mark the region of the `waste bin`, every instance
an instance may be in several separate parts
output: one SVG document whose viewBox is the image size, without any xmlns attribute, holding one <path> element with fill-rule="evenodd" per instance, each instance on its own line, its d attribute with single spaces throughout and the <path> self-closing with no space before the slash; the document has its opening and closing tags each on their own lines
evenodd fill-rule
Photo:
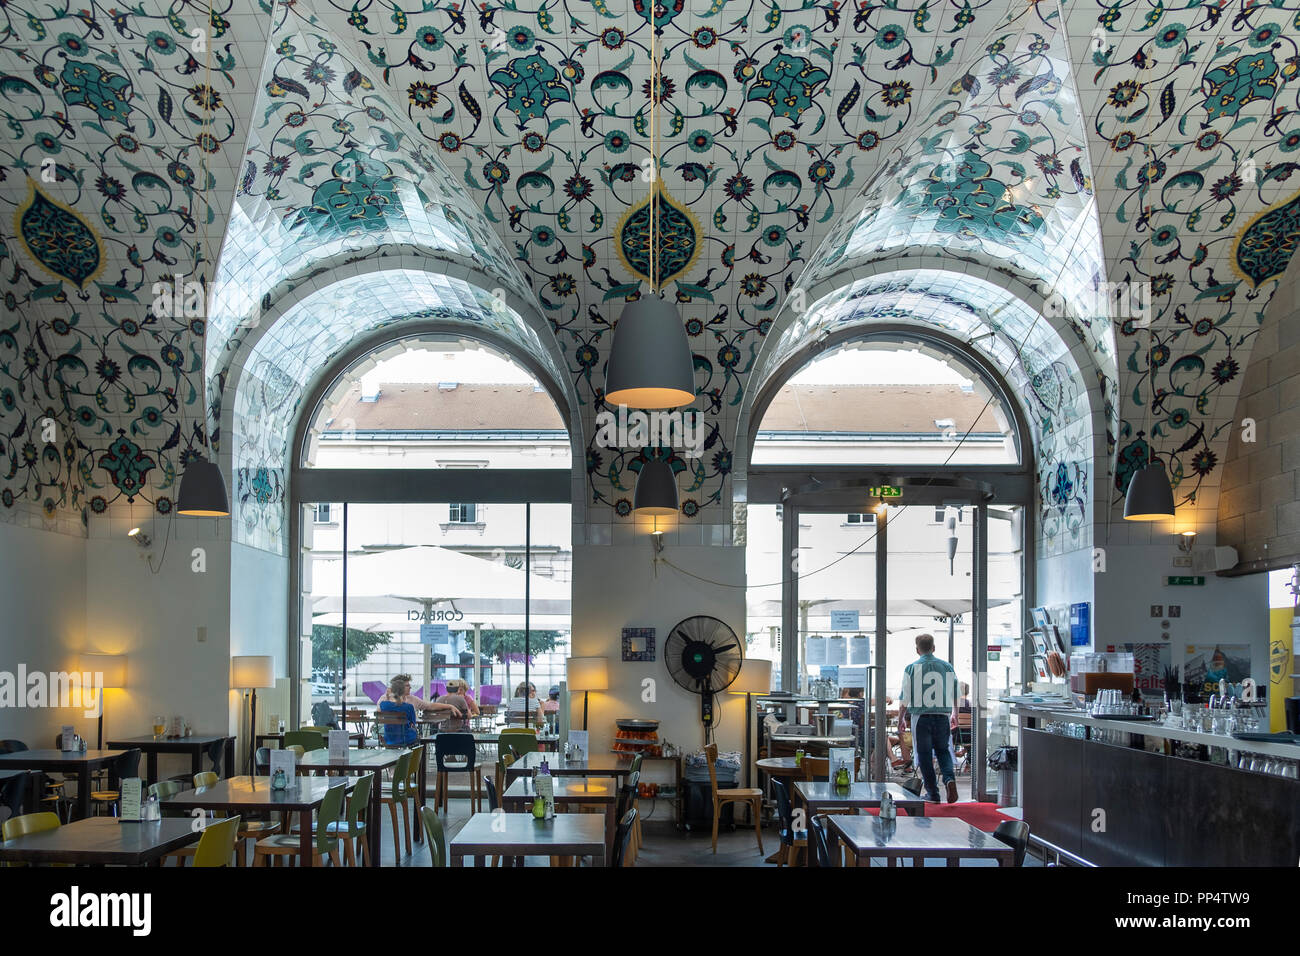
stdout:
<svg viewBox="0 0 1300 956">
<path fill-rule="evenodd" d="M 998 807 L 1016 806 L 1017 802 L 1017 793 L 1016 776 L 1018 768 L 1018 748 L 1013 746 L 999 747 L 990 753 L 987 761 L 988 767 L 998 773 Z"/>
</svg>

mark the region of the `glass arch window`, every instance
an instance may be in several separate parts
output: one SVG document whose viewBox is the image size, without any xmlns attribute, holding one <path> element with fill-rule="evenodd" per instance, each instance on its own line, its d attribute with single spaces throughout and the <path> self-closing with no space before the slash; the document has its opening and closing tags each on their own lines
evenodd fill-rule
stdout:
<svg viewBox="0 0 1300 956">
<path fill-rule="evenodd" d="M 819 355 L 786 380 L 763 411 L 753 447 L 752 465 L 946 465 L 953 466 L 1018 464 L 1021 459 L 1014 418 L 1000 392 L 966 361 L 926 344 L 874 339 L 844 344 Z"/>
</svg>

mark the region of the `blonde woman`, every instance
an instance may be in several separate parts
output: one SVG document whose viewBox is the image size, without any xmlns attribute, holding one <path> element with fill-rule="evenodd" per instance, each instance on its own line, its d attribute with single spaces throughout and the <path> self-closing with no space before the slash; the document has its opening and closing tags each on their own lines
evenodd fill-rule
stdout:
<svg viewBox="0 0 1300 956">
<path fill-rule="evenodd" d="M 384 743 L 390 746 L 410 746 L 418 742 L 417 710 L 455 717 L 464 717 L 460 709 L 449 703 L 427 702 L 410 694 L 411 686 L 411 676 L 406 674 L 398 674 L 390 681 L 387 693 L 379 702 L 379 711 L 384 712 L 397 712 L 407 716 L 407 723 L 403 725 L 383 724 Z"/>
</svg>

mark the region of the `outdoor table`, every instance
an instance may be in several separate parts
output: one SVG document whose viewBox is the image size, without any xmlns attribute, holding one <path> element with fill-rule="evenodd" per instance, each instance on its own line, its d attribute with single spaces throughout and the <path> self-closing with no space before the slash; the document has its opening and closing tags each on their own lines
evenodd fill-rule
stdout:
<svg viewBox="0 0 1300 956">
<path fill-rule="evenodd" d="M 202 759 L 214 743 L 223 742 L 222 776 L 229 777 L 235 770 L 235 737 L 225 734 L 198 734 L 187 737 L 172 738 L 147 735 L 106 741 L 106 747 L 124 749 L 140 749 L 146 758 L 147 775 L 146 784 L 158 783 L 158 754 L 189 754 L 191 758 L 191 774 L 196 775 L 202 771 Z"/>
<path fill-rule="evenodd" d="M 1012 847 L 959 819 L 942 817 L 901 817 L 891 820 L 883 820 L 877 816 L 858 816 L 838 815 L 828 817 L 830 825 L 827 834 L 833 860 L 837 860 L 841 841 L 847 846 L 860 865 L 867 865 L 871 857 L 885 857 L 889 866 L 895 866 L 900 859 L 911 858 L 914 863 L 928 857 L 944 858 L 949 866 L 957 866 L 962 858 L 993 858 L 1002 866 L 1012 866 L 1015 852 Z"/>
<path fill-rule="evenodd" d="M 558 814 L 549 820 L 537 820 L 530 814 L 498 812 L 492 813 L 477 813 L 469 820 L 449 843 L 449 862 L 451 866 L 464 866 L 464 857 L 473 857 L 476 865 L 482 865 L 485 858 L 492 856 L 514 857 L 531 856 L 591 856 L 595 866 L 605 866 L 606 854 L 605 820 L 594 814 Z"/>
<path fill-rule="evenodd" d="M 150 822 L 120 822 L 116 817 L 87 817 L 48 831 L 29 834 L 0 843 L 0 861 L 45 864 L 60 863 L 82 865 L 160 865 L 163 856 L 198 840 L 202 832 L 194 830 L 192 819 L 168 818 Z"/>
<path fill-rule="evenodd" d="M 380 836 L 381 828 L 378 824 L 382 811 L 381 795 L 383 771 L 394 766 L 405 751 L 389 749 L 349 749 L 345 760 L 331 760 L 328 749 L 309 752 L 298 760 L 296 766 L 298 773 L 303 774 L 321 770 L 336 770 L 346 774 L 359 772 L 372 774 L 372 786 L 369 802 L 367 829 L 370 851 L 369 857 L 371 866 L 378 866 L 380 858 Z M 425 770 L 421 765 L 419 792 L 416 797 L 416 814 L 424 804 L 424 794 Z M 423 830 L 422 826 L 416 833 L 417 842 L 422 838 Z"/>
<path fill-rule="evenodd" d="M 585 805 L 601 805 L 604 811 L 607 848 L 607 854 L 612 858 L 614 837 L 617 825 L 618 778 L 613 777 L 568 776 L 553 778 L 555 804 L 559 807 L 569 807 Z M 521 777 L 515 779 L 507 788 L 502 797 L 502 805 L 506 811 L 530 812 L 536 795 L 535 778 Z"/>
<path fill-rule="evenodd" d="M 506 778 L 508 782 L 520 777 L 530 777 L 534 769 L 539 769 L 543 759 L 548 763 L 549 772 L 554 776 L 616 776 L 622 781 L 631 771 L 632 756 L 612 753 L 589 754 L 582 760 L 574 760 L 557 753 L 530 752 L 523 755 L 506 770 Z"/>
<path fill-rule="evenodd" d="M 243 816 L 251 812 L 300 813 L 300 828 L 301 866 L 311 866 L 315 839 L 311 824 L 313 811 L 318 810 L 330 786 L 343 786 L 350 791 L 356 782 L 346 776 L 342 782 L 329 778 L 305 776 L 296 778 L 296 786 L 285 790 L 272 790 L 269 776 L 240 776 L 219 781 L 215 786 L 181 792 L 162 801 L 163 809 L 184 811 L 188 816 L 195 808 L 207 811 L 222 811 Z"/>
<path fill-rule="evenodd" d="M 78 781 L 77 814 L 80 819 L 90 817 L 91 776 L 94 771 L 107 766 L 124 754 L 124 750 L 106 750 L 64 751 L 53 749 L 21 751 L 0 755 L 0 769 L 18 769 L 33 770 L 47 774 L 53 772 L 76 773 Z M 40 792 L 38 787 L 34 792 Z"/>
</svg>

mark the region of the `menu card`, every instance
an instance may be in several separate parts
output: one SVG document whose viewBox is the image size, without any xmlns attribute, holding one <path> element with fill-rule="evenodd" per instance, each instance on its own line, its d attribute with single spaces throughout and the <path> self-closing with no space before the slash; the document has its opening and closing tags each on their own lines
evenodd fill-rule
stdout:
<svg viewBox="0 0 1300 956">
<path fill-rule="evenodd" d="M 270 774 L 273 778 L 278 769 L 283 770 L 287 779 L 287 786 L 291 788 L 296 786 L 296 763 L 297 755 L 293 750 L 277 749 L 270 751 L 270 762 L 269 766 Z"/>
<path fill-rule="evenodd" d="M 61 729 L 61 750 L 65 752 L 73 751 L 77 749 L 75 742 L 75 730 L 73 725 L 63 725 Z"/>
<path fill-rule="evenodd" d="M 330 730 L 328 736 L 329 761 L 333 762 L 337 761 L 342 762 L 347 760 L 350 743 L 350 737 L 347 730 Z"/>
<path fill-rule="evenodd" d="M 552 819 L 555 815 L 554 778 L 551 774 L 539 774 L 534 781 L 536 796 L 540 796 L 543 800 L 545 808 L 545 819 Z"/>
<path fill-rule="evenodd" d="M 589 731 L 584 731 L 570 730 L 568 737 L 570 745 L 578 751 L 575 755 L 576 759 L 586 760 L 588 756 Z"/>
<path fill-rule="evenodd" d="M 122 778 L 120 783 L 119 822 L 136 822 L 141 820 L 143 781 L 138 777 Z"/>
</svg>

